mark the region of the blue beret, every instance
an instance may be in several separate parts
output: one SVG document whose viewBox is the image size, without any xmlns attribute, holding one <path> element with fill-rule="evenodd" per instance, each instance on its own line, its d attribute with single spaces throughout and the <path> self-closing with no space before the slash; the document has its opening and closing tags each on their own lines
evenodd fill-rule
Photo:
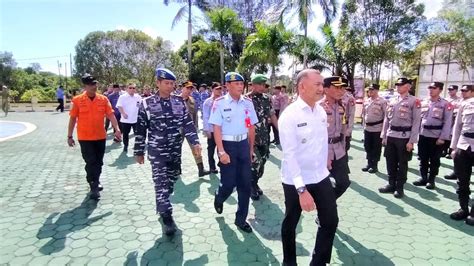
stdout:
<svg viewBox="0 0 474 266">
<path fill-rule="evenodd" d="M 241 81 L 245 81 L 244 80 L 243 76 L 236 72 L 228 72 L 225 76 L 225 82 Z"/>
<path fill-rule="evenodd" d="M 157 68 L 156 71 L 156 77 L 159 78 L 169 80 L 176 80 L 176 75 L 175 77 L 174 73 L 169 70 L 165 68 Z"/>
</svg>

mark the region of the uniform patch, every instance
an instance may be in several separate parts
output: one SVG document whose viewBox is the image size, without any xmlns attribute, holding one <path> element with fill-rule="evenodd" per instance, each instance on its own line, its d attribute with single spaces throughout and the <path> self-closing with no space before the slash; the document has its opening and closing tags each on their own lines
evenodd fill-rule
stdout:
<svg viewBox="0 0 474 266">
<path fill-rule="evenodd" d="M 226 108 L 228 109 L 223 109 L 224 112 L 228 112 L 232 110 L 231 108 Z"/>
<path fill-rule="evenodd" d="M 297 127 L 300 127 L 307 126 L 307 123 L 306 122 L 304 123 L 297 124 Z"/>
<path fill-rule="evenodd" d="M 417 108 L 421 108 L 421 101 L 418 99 L 415 100 L 415 105 Z"/>
<path fill-rule="evenodd" d="M 454 109 L 454 105 L 450 103 L 448 103 L 447 106 L 447 110 L 451 111 L 452 110 Z"/>
</svg>

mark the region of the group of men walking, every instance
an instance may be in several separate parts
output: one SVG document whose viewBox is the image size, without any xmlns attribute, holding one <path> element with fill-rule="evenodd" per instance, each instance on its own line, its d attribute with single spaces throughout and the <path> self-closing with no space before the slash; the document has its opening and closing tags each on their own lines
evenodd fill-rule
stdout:
<svg viewBox="0 0 474 266">
<path fill-rule="evenodd" d="M 161 218 L 165 235 L 172 236 L 177 231 L 170 199 L 174 186 L 181 173 L 181 152 L 184 139 L 190 144 L 198 168 L 199 176 L 220 172 L 220 183 L 214 198 L 214 208 L 219 215 L 223 212 L 224 203 L 236 188 L 238 196 L 238 205 L 234 224 L 244 232 L 253 232 L 247 220 L 250 199 L 259 200 L 263 192 L 258 183 L 263 174 L 270 149 L 270 128 L 277 129 L 283 153 L 281 175 L 286 208 L 281 230 L 285 265 L 296 265 L 295 231 L 302 212 L 317 209 L 318 231 L 311 265 L 323 265 L 330 262 L 332 246 L 338 223 L 336 200 L 350 187 L 348 157 L 355 111 L 355 100 L 350 91 L 348 80 L 338 76 L 323 78 L 318 71 L 309 69 L 301 71 L 296 78 L 297 99 L 283 111 L 276 112 L 270 96 L 265 93 L 267 78 L 262 74 L 253 75 L 251 91 L 244 96 L 244 77 L 238 73 L 230 72 L 225 75 L 225 85 L 227 93 L 223 94 L 223 85 L 216 82 L 211 85 L 211 94 L 202 103 L 203 131 L 207 138 L 209 171 L 204 169 L 198 132 L 197 111 L 199 104 L 192 96 L 194 86 L 192 82 L 183 83 L 180 95 L 175 94 L 176 77 L 169 69 L 157 68 L 156 73 L 157 93 L 145 98 L 136 97 L 132 83 L 127 90 L 128 94 L 119 96 L 116 105 L 122 123 L 131 124 L 120 128 L 111 102 L 116 99 L 96 94 L 97 80 L 89 75 L 82 77 L 86 92 L 74 98 L 68 130 L 68 145 L 75 145 L 72 135 L 76 122 L 78 126 L 78 138 L 86 165 L 87 180 L 91 189 L 91 198 L 99 200 L 102 187 L 99 180 L 105 147 L 104 116 L 112 123 L 116 139 L 120 141 L 123 132 L 124 152 L 128 146 L 128 132 L 135 127 L 134 157 L 139 164 L 143 164 L 146 152 L 151 165 L 155 191 L 156 211 Z M 368 88 L 368 98 L 363 107 L 364 145 L 367 152 L 367 165 L 362 171 L 376 174 L 383 144 L 386 148 L 384 154 L 387 160 L 388 184 L 378 190 L 382 193 L 393 193 L 396 198 L 403 197 L 410 155 L 419 136 L 420 178 L 415 183 L 431 189 L 435 187 L 435 178 L 438 173 L 439 160 L 444 142 L 450 139 L 454 105 L 438 97 L 444 84 L 437 82 L 430 85 L 430 99 L 422 102 L 408 94 L 412 81 L 401 77 L 396 84 L 399 95 L 388 103 L 378 95 L 379 86 L 375 83 Z M 469 184 L 473 161 L 474 105 L 472 98 L 466 99 L 459 108 L 451 138 L 451 147 L 455 165 L 455 175 L 458 179 L 461 210 L 450 216 L 454 219 L 468 218 Z M 472 85 L 465 85 L 462 89 L 468 95 L 474 94 Z M 217 149 L 218 164 L 213 158 Z"/>
</svg>

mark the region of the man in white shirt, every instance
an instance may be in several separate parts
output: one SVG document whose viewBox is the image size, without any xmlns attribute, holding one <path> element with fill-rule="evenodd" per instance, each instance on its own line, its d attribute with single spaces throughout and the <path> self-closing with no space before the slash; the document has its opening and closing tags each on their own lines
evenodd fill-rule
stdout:
<svg viewBox="0 0 474 266">
<path fill-rule="evenodd" d="M 330 262 L 333 242 L 338 222 L 338 218 L 335 192 L 329 179 L 328 146 L 327 115 L 323 107 L 316 103 L 323 96 L 323 78 L 317 70 L 307 69 L 298 73 L 296 86 L 299 94 L 297 100 L 286 108 L 279 118 L 280 139 L 283 153 L 283 158 L 281 166 L 282 178 L 285 200 L 285 216 L 282 224 L 283 260 L 283 265 L 296 265 L 296 255 L 295 232 L 302 210 L 310 212 L 317 208 L 320 228 L 317 233 L 315 246 L 312 257 L 311 265 L 324 265 Z"/>
<path fill-rule="evenodd" d="M 121 115 L 120 121 L 122 125 L 123 142 L 124 146 L 123 150 L 126 154 L 128 148 L 129 140 L 129 134 L 132 128 L 133 128 L 135 134 L 135 128 L 138 116 L 138 110 L 142 99 L 140 95 L 136 91 L 136 85 L 132 83 L 128 84 L 127 93 L 122 94 L 119 98 L 116 105 Z"/>
</svg>

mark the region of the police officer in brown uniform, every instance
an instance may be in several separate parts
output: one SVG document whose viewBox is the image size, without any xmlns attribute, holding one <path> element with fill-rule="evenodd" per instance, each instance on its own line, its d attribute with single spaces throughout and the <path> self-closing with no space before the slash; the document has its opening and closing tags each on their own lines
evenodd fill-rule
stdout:
<svg viewBox="0 0 474 266">
<path fill-rule="evenodd" d="M 342 98 L 342 101 L 344 105 L 346 113 L 347 119 L 347 123 L 345 136 L 345 145 L 346 153 L 350 148 L 350 142 L 352 138 L 352 132 L 354 123 L 355 113 L 355 99 L 352 93 L 352 89 L 349 86 L 348 80 L 344 78 L 342 78 L 342 80 L 345 85 L 344 84 L 345 93 Z"/>
<path fill-rule="evenodd" d="M 472 172 L 472 168 L 474 165 L 474 85 L 463 85 L 461 90 L 466 97 L 461 104 L 455 121 L 451 143 L 451 148 L 453 151 L 451 155 L 454 161 L 454 169 L 455 175 L 458 179 L 458 187 L 457 191 L 460 207 L 458 211 L 451 214 L 450 217 L 455 220 L 461 220 L 465 219 L 466 224 L 474 226 L 474 206 L 471 206 L 471 210 L 469 214 L 470 183 Z"/>
<path fill-rule="evenodd" d="M 328 168 L 332 177 L 336 180 L 335 189 L 336 198 L 338 198 L 346 191 L 350 184 L 349 175 L 348 176 L 349 170 L 345 145 L 345 139 L 347 132 L 347 126 L 348 120 L 346 110 L 344 104 L 341 99 L 345 93 L 344 87 L 346 84 L 340 76 L 334 76 L 324 79 L 323 85 L 325 92 L 325 97 L 319 102 L 325 110 L 327 115 L 328 129 Z"/>
<path fill-rule="evenodd" d="M 378 172 L 378 162 L 380 158 L 382 146 L 382 139 L 380 138 L 387 105 L 386 101 L 383 97 L 379 97 L 378 93 L 380 86 L 377 84 L 372 84 L 367 90 L 369 97 L 364 102 L 362 113 L 364 132 L 364 147 L 366 152 L 367 164 L 368 165 L 361 169 L 365 172 L 374 173 Z"/>
<path fill-rule="evenodd" d="M 411 153 L 419 135 L 421 103 L 417 98 L 408 93 L 411 87 L 411 80 L 404 78 L 399 78 L 395 84 L 399 95 L 388 103 L 386 115 L 384 121 L 381 135 L 382 143 L 385 147 L 384 155 L 386 159 L 389 183 L 385 186 L 379 189 L 379 193 L 393 193 L 396 198 L 400 198 L 404 196 L 404 192 L 403 188 L 407 179 L 408 163 Z"/>
<path fill-rule="evenodd" d="M 444 142 L 450 138 L 450 134 L 452 121 L 453 106 L 447 101 L 439 96 L 445 84 L 439 82 L 434 82 L 428 86 L 430 97 L 421 102 L 421 129 L 418 144 L 418 154 L 420 158 L 420 178 L 412 183 L 416 186 L 426 186 L 427 189 L 435 189 L 435 178 L 439 171 L 440 163 L 440 159 Z"/>
</svg>

